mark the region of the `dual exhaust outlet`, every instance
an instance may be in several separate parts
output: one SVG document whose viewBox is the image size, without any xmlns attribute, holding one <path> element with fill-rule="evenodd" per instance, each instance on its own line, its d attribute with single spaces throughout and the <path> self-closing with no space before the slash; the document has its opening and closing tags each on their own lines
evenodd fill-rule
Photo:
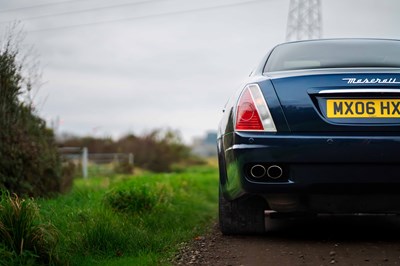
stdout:
<svg viewBox="0 0 400 266">
<path fill-rule="evenodd" d="M 266 168 L 266 167 L 260 164 L 255 164 L 257 165 L 252 166 L 250 170 L 250 173 L 253 178 L 258 179 L 265 177 L 267 177 L 273 179 L 278 179 L 282 177 L 283 173 L 283 171 L 281 167 L 277 165 L 272 165 Z"/>
</svg>

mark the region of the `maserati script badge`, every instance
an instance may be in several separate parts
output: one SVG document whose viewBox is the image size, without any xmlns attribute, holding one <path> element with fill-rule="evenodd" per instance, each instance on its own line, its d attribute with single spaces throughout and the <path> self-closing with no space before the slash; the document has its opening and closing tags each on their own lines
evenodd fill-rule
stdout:
<svg viewBox="0 0 400 266">
<path fill-rule="evenodd" d="M 341 80 L 347 81 L 348 84 L 400 84 L 400 82 L 397 81 L 396 78 L 388 78 L 384 79 L 376 78 L 371 79 L 365 78 L 366 79 L 348 78 L 344 78 Z"/>
</svg>

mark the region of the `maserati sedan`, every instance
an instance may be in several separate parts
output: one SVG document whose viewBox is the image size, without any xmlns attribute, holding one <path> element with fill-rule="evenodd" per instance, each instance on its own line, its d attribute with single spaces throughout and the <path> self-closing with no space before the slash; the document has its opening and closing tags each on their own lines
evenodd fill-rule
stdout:
<svg viewBox="0 0 400 266">
<path fill-rule="evenodd" d="M 308 214 L 400 214 L 400 40 L 376 39 L 324 39 L 283 43 L 272 49 L 252 73 L 246 83 L 227 103 L 219 126 L 217 142 L 220 178 L 219 217 L 221 231 L 226 234 L 264 233 L 266 217 L 294 216 Z"/>
</svg>

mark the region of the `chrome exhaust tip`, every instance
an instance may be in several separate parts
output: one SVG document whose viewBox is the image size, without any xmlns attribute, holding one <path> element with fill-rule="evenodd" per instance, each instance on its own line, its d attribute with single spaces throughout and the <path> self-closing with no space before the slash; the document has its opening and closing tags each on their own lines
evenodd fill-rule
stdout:
<svg viewBox="0 0 400 266">
<path fill-rule="evenodd" d="M 250 173 L 253 178 L 260 178 L 264 177 L 267 172 L 267 171 L 265 167 L 259 164 L 252 166 L 250 170 Z"/>
<path fill-rule="evenodd" d="M 267 172 L 267 176 L 272 179 L 277 179 L 281 177 L 282 177 L 283 173 L 283 172 L 282 168 L 276 165 L 271 165 L 273 166 L 268 167 Z"/>
</svg>

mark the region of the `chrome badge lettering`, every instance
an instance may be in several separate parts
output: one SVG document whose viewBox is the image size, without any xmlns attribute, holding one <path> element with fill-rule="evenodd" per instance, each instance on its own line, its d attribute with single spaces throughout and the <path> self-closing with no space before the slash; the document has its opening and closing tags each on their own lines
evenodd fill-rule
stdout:
<svg viewBox="0 0 400 266">
<path fill-rule="evenodd" d="M 365 78 L 366 79 L 348 78 L 344 78 L 341 80 L 347 81 L 348 84 L 400 84 L 400 80 L 399 83 L 396 78 L 388 78 L 384 79 L 376 78 L 371 79 Z"/>
</svg>

